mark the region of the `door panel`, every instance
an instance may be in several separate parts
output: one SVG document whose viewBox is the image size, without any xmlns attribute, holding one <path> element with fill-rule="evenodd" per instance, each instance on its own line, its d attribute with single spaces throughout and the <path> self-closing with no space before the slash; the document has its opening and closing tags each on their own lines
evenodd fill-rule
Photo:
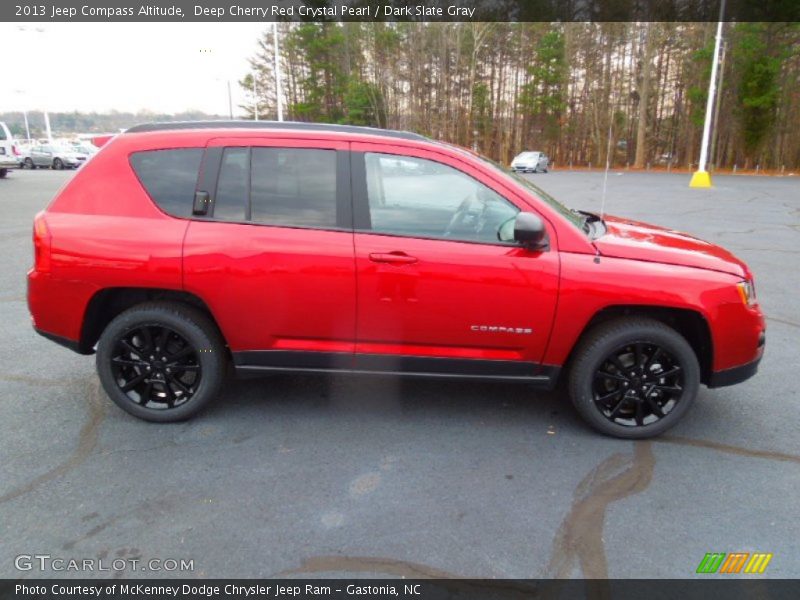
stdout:
<svg viewBox="0 0 800 600">
<path fill-rule="evenodd" d="M 360 354 L 402 355 L 451 358 L 539 362 L 546 346 L 554 314 L 558 279 L 558 261 L 556 252 L 530 252 L 521 248 L 357 233 L 355 238 L 358 281 L 358 328 L 356 352 Z M 415 259 L 408 262 L 374 261 L 373 255 L 400 255 Z"/>
<path fill-rule="evenodd" d="M 472 361 L 475 369 L 494 368 L 514 374 L 536 372 L 530 369 L 513 369 L 513 363 L 534 368 L 543 357 L 552 325 L 558 291 L 559 258 L 553 233 L 550 229 L 551 248 L 534 252 L 496 239 L 499 226 L 519 210 L 531 210 L 525 204 L 502 195 L 504 191 L 447 155 L 435 156 L 428 151 L 408 151 L 397 158 L 398 172 L 375 167 L 374 154 L 397 154 L 397 149 L 362 143 L 353 157 L 356 265 L 358 288 L 356 367 L 383 370 L 429 370 L 441 372 L 465 369 L 463 360 Z M 481 208 L 473 212 L 473 203 Z"/>
<path fill-rule="evenodd" d="M 184 244 L 184 287 L 203 298 L 217 318 L 238 364 L 281 365 L 297 353 L 328 353 L 339 366 L 351 366 L 355 335 L 355 279 L 352 229 L 339 220 L 330 227 L 315 228 L 307 225 L 316 213 L 304 210 L 305 220 L 294 227 L 284 205 L 292 200 L 302 206 L 319 206 L 327 185 L 335 185 L 330 201 L 337 219 L 350 220 L 349 161 L 345 142 L 306 142 L 297 140 L 235 138 L 211 140 L 208 156 L 215 155 L 220 163 L 206 171 L 219 175 L 219 186 L 210 184 L 202 174 L 199 186 L 209 192 L 211 205 L 208 217 L 195 219 L 189 225 Z M 287 158 L 298 159 L 298 150 L 305 149 L 337 151 L 335 164 L 336 176 L 324 180 L 322 189 L 302 168 L 302 164 L 286 163 Z M 258 166 L 257 185 L 252 185 L 249 176 L 243 186 L 236 179 L 248 171 L 251 157 Z M 217 194 L 228 203 L 227 209 L 215 217 L 214 206 Z M 248 199 L 258 193 L 259 211 L 251 211 Z M 246 209 L 234 210 L 237 200 L 244 193 Z M 280 220 L 280 226 L 250 221 L 251 215 L 260 221 Z M 226 171 L 225 150 L 231 149 L 230 168 Z M 264 170 L 278 169 L 274 177 Z M 271 203 L 275 203 L 276 212 L 269 212 Z M 338 209 L 346 205 L 346 216 Z M 242 152 L 250 153 L 245 161 Z"/>
</svg>

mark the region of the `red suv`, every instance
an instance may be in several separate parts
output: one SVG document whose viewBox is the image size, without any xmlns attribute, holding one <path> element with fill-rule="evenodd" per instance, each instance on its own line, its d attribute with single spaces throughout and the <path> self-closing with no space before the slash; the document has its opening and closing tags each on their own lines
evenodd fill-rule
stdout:
<svg viewBox="0 0 800 600">
<path fill-rule="evenodd" d="M 35 264 L 28 276 L 28 303 L 37 332 L 82 354 L 95 353 L 99 377 L 110 399 L 132 415 L 152 421 L 176 421 L 193 415 L 219 393 L 229 363 L 240 373 L 299 372 L 346 372 L 497 380 L 553 389 L 562 373 L 577 411 L 597 430 L 624 438 L 644 438 L 664 432 L 688 411 L 702 382 L 711 388 L 737 383 L 753 375 L 764 350 L 765 328 L 748 267 L 725 250 L 685 234 L 640 223 L 570 210 L 527 181 L 468 151 L 409 133 L 355 127 L 285 123 L 219 122 L 142 125 L 114 138 L 73 177 L 34 223 Z"/>
</svg>

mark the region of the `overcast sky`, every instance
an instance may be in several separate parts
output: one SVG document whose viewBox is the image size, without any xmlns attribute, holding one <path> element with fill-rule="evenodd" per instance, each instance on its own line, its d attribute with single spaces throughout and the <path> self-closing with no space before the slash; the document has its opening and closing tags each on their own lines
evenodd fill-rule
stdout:
<svg viewBox="0 0 800 600">
<path fill-rule="evenodd" d="M 249 71 L 248 59 L 256 52 L 258 36 L 271 25 L 267 23 L 78 23 L 13 24 L 0 22 L 0 34 L 4 55 L 0 76 L 0 111 L 34 110 L 65 111 L 131 111 L 148 110 L 171 113 L 193 109 L 224 115 L 228 112 L 226 80 L 231 79 L 234 109 L 245 100 L 236 82 Z"/>
</svg>

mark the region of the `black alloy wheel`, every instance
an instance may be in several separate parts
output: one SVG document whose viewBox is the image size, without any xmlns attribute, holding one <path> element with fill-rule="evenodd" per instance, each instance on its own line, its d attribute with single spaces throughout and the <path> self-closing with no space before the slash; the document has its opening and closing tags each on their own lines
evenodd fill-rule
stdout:
<svg viewBox="0 0 800 600">
<path fill-rule="evenodd" d="M 688 412 L 696 397 L 700 382 L 700 369 L 697 357 L 691 346 L 683 336 L 664 322 L 645 317 L 632 316 L 615 319 L 596 326 L 587 332 L 574 351 L 568 374 L 569 394 L 576 409 L 589 425 L 605 434 L 627 439 L 642 439 L 659 435 L 674 425 Z"/>
<path fill-rule="evenodd" d="M 651 424 L 665 417 L 678 405 L 683 394 L 683 370 L 676 358 L 660 346 L 652 343 L 636 342 L 619 347 L 611 352 L 596 371 L 594 376 L 593 399 L 602 415 L 611 422 L 626 426 L 641 426 Z"/>
<path fill-rule="evenodd" d="M 219 330 L 207 312 L 183 303 L 161 301 L 143 303 L 124 311 L 111 321 L 101 335 L 97 347 L 96 363 L 99 378 L 108 396 L 123 410 L 144 420 L 160 422 L 181 421 L 193 416 L 218 395 L 225 377 L 228 352 Z"/>
<path fill-rule="evenodd" d="M 202 368 L 198 359 L 198 351 L 183 337 L 167 326 L 156 324 L 149 324 L 133 328 L 118 338 L 111 360 L 112 372 L 119 389 L 138 405 L 155 409 L 173 409 L 191 400 L 202 380 Z"/>
</svg>

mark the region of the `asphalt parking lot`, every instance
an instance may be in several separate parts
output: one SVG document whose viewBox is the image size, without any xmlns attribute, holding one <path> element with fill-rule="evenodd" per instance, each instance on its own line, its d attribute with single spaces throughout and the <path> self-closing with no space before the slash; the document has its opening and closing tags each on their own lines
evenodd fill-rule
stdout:
<svg viewBox="0 0 800 600">
<path fill-rule="evenodd" d="M 770 552 L 774 555 L 764 577 L 800 577 L 800 423 L 799 390 L 800 267 L 800 178 L 716 177 L 713 190 L 689 190 L 688 175 L 611 172 L 605 211 L 680 229 L 731 249 L 754 269 L 760 301 L 768 317 L 767 350 L 758 375 L 742 385 L 714 390 L 703 389 L 690 415 L 666 436 L 651 442 L 630 442 L 602 437 L 583 425 L 565 398 L 515 385 L 406 380 L 374 377 L 275 376 L 265 379 L 231 381 L 222 398 L 198 419 L 183 424 L 159 425 L 140 422 L 114 406 L 99 389 L 92 358 L 79 356 L 34 334 L 25 302 L 25 274 L 31 263 L 31 220 L 72 173 L 51 171 L 16 171 L 0 182 L 0 312 L 0 457 L 0 578 L 177 575 L 152 571 L 92 572 L 17 571 L 14 558 L 27 553 L 69 558 L 193 559 L 193 577 L 390 576 L 692 578 L 705 552 Z M 531 176 L 553 195 L 575 208 L 599 211 L 603 173 L 556 172 Z"/>
</svg>

